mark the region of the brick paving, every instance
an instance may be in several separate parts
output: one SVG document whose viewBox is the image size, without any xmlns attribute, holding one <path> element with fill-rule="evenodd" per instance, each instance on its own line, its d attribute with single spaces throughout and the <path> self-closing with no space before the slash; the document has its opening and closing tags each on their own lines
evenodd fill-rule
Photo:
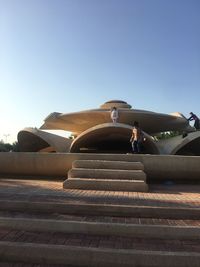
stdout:
<svg viewBox="0 0 200 267">
<path fill-rule="evenodd" d="M 65 263 L 65 265 L 49 264 L 34 264 L 26 263 L 18 262 L 12 263 L 14 262 L 10 263 L 12 262 L 0 262 L 0 267 L 76 267 L 73 265 L 74 266 L 70 265 L 66 265 Z"/>
<path fill-rule="evenodd" d="M 0 200 L 10 200 L 12 201 L 21 200 L 33 202 L 41 202 L 40 201 L 60 203 L 92 203 L 113 204 L 162 207 L 167 207 L 200 208 L 200 185 L 176 184 L 168 185 L 164 184 L 158 185 L 154 184 L 149 186 L 149 192 L 145 193 L 135 192 L 120 192 L 87 190 L 63 190 L 61 181 L 34 180 L 12 179 L 0 179 Z M 45 244 L 66 245 L 85 247 L 125 249 L 133 249 L 151 251 L 168 251 L 200 252 L 200 244 L 199 240 L 170 240 L 134 238 L 111 236 L 105 236 L 77 234 L 35 232 L 19 230 L 13 230 L 0 228 L 0 241 L 25 242 Z M 99 216 L 86 216 L 62 214 L 37 214 L 26 212 L 18 212 L 0 211 L 0 217 L 23 218 L 51 219 L 71 221 L 70 220 L 80 221 L 120 223 L 127 224 L 162 225 L 183 226 L 189 226 L 200 227 L 200 220 L 180 220 L 148 218 L 143 218 Z M 52 266 L 47 264 L 33 264 L 0 262 L 0 266 L 11 267 L 34 267 L 38 266 L 45 267 Z M 63 266 L 70 267 L 69 265 L 52 265 L 61 267 Z"/>
<path fill-rule="evenodd" d="M 126 237 L 106 236 L 79 234 L 54 233 L 38 232 L 22 231 L 10 230 L 6 230 L 0 229 L 0 241 L 18 242 L 35 243 L 43 244 L 75 246 L 81 247 L 102 248 L 107 248 L 130 249 L 150 251 L 171 251 L 169 252 L 178 251 L 196 252 L 200 253 L 200 249 L 199 240 L 178 240 L 158 239 L 130 238 Z"/>
<path fill-rule="evenodd" d="M 200 208 L 200 184 L 194 185 L 190 185 L 186 184 L 182 185 L 178 184 L 168 185 L 149 185 L 149 192 L 145 193 L 137 192 L 125 192 L 107 191 L 85 190 L 74 190 L 76 189 L 63 190 L 62 185 L 62 181 L 31 180 L 13 179 L 0 179 L 0 199 L 18 200 L 41 201 L 66 202 L 70 202 L 77 203 L 81 202 L 94 203 L 123 204 L 147 206 L 170 207 L 193 207 Z"/>
<path fill-rule="evenodd" d="M 67 190 L 62 188 L 62 181 L 33 180 L 11 179 L 0 179 L 0 200 L 22 200 L 34 202 L 35 201 L 39 201 L 63 203 L 97 203 L 120 204 L 148 206 L 169 207 L 181 207 L 200 208 L 200 185 L 188 185 L 174 184 L 170 186 L 164 185 L 150 185 L 150 189 L 148 193 L 132 192 L 119 192 L 105 191 L 83 190 L 77 190 L 73 189 Z M 0 211 L 0 217 L 27 218 L 47 219 L 84 221 L 97 222 L 110 222 L 121 223 L 161 225 L 188 226 L 200 227 L 200 220 L 179 220 L 151 218 L 136 218 L 128 217 L 130 218 L 103 216 L 84 216 L 61 214 L 37 214 L 25 212 L 12 212 Z"/>
<path fill-rule="evenodd" d="M 144 225 L 160 225 L 181 226 L 189 226 L 200 227 L 200 220 L 172 219 L 149 218 L 122 217 L 102 216 L 87 215 L 87 216 L 74 215 L 62 214 L 39 214 L 27 212 L 22 212 L 0 211 L 0 217 L 4 217 L 15 218 L 39 219 L 48 219 L 55 220 L 70 221 L 89 222 L 110 223 L 114 223 Z"/>
</svg>

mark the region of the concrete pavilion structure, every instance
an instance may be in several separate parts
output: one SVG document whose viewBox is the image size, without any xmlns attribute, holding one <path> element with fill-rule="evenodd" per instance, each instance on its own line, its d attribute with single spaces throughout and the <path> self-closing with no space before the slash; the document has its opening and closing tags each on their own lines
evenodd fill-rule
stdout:
<svg viewBox="0 0 200 267">
<path fill-rule="evenodd" d="M 190 127 L 186 118 L 179 113 L 169 114 L 163 114 L 141 110 L 132 109 L 130 105 L 123 101 L 108 101 L 98 109 L 66 114 L 53 113 L 48 116 L 40 129 L 32 128 L 27 128 L 19 132 L 18 139 L 22 152 L 0 152 L 0 266 L 66 266 L 143 267 L 200 267 L 200 156 L 200 131 L 196 131 Z M 137 119 L 146 136 L 143 154 L 130 154 L 130 137 L 133 123 Z M 155 134 L 168 131 L 189 132 L 186 137 L 178 136 L 160 141 L 156 141 Z M 65 138 L 45 131 L 55 129 L 71 131 L 74 139 Z M 110 110 L 114 105 L 118 108 L 120 118 L 118 123 L 112 123 L 110 117 Z"/>
<path fill-rule="evenodd" d="M 44 120 L 44 124 L 39 129 L 33 128 L 26 128 L 18 133 L 18 140 L 21 152 L 55 152 L 78 153 L 82 152 L 105 153 L 127 153 L 131 151 L 131 147 L 129 142 L 134 121 L 138 121 L 146 137 L 146 141 L 144 144 L 144 153 L 149 154 L 157 154 L 200 155 L 200 131 L 196 131 L 189 124 L 186 118 L 180 113 L 165 114 L 142 110 L 132 108 L 130 104 L 120 100 L 113 100 L 105 103 L 97 109 L 88 110 L 72 113 L 52 113 Z M 182 135 L 160 141 L 155 140 L 156 133 L 171 131 L 189 132 L 185 138 L 182 138 Z M 74 139 L 65 138 L 57 135 L 49 133 L 43 130 L 63 130 L 71 132 Z M 112 107 L 117 107 L 119 114 L 119 119 L 117 123 L 111 123 L 110 112 Z"/>
</svg>

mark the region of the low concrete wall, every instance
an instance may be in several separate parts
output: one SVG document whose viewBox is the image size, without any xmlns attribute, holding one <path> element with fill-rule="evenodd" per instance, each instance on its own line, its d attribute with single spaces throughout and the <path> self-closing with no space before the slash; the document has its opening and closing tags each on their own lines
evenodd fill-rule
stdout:
<svg viewBox="0 0 200 267">
<path fill-rule="evenodd" d="M 74 160 L 81 159 L 91 159 L 114 160 L 118 161 L 123 160 L 131 162 L 137 161 L 141 161 L 144 165 L 148 180 L 159 179 L 175 179 L 200 180 L 200 157 L 167 155 L 150 155 L 114 154 L 116 155 L 108 154 L 89 154 L 57 153 L 46 153 L 10 152 L 6 153 L 1 151 L 0 156 L 0 176 L 32 176 L 55 177 L 57 178 L 66 177 L 68 171 L 71 167 Z"/>
</svg>

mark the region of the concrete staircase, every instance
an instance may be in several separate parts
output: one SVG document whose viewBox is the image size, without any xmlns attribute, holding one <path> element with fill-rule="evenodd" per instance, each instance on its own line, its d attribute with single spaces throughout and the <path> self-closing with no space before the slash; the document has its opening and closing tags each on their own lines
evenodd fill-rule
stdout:
<svg viewBox="0 0 200 267">
<path fill-rule="evenodd" d="M 114 161 L 100 160 L 77 160 L 72 163 L 72 169 L 68 173 L 68 179 L 63 182 L 63 188 L 68 189 L 98 190 L 113 191 L 130 191 L 146 192 L 148 191 L 148 187 L 146 183 L 146 175 L 144 171 L 144 165 L 140 162 Z"/>
<path fill-rule="evenodd" d="M 200 218 L 200 209 L 185 208 L 184 213 L 178 206 L 176 212 L 170 207 L 166 207 L 163 211 L 163 207 L 148 207 L 141 206 L 111 205 L 104 203 L 100 204 L 80 202 L 76 204 L 68 202 L 52 196 L 42 201 L 38 196 L 30 198 L 24 195 L 15 195 L 15 199 L 8 200 L 4 199 L 0 199 L 0 266 L 13 267 L 21 266 L 26 267 L 40 266 L 41 267 L 74 267 L 81 266 L 93 267 L 103 266 L 108 267 L 112 266 L 121 267 L 170 267 L 174 266 L 185 267 L 200 267 L 200 250 L 199 246 L 200 232 L 200 227 L 196 225 Z M 140 213 L 137 209 L 141 209 Z"/>
</svg>

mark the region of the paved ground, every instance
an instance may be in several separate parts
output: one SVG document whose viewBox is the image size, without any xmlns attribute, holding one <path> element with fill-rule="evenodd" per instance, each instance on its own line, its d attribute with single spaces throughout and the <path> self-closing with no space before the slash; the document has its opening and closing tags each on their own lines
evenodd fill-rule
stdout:
<svg viewBox="0 0 200 267">
<path fill-rule="evenodd" d="M 62 185 L 62 181 L 33 180 L 13 179 L 0 179 L 0 200 L 15 200 L 55 202 L 60 203 L 86 203 L 121 204 L 143 206 L 166 207 L 200 208 L 200 185 L 186 185 L 174 184 L 168 185 L 164 184 L 160 185 L 149 185 L 149 193 L 131 192 L 97 191 L 91 190 L 63 190 Z M 100 248 L 133 249 L 157 251 L 179 251 L 196 252 L 200 253 L 200 247 L 199 240 L 169 240 L 149 239 L 107 236 L 72 234 L 36 232 L 0 228 L 0 241 L 5 241 L 33 243 L 78 246 Z M 38 218 L 62 220 L 68 220 L 100 222 L 109 222 L 138 224 L 191 226 L 200 227 L 200 220 L 180 220 L 148 218 L 131 218 L 104 216 L 88 216 L 61 214 L 34 214 L 26 212 L 18 212 L 0 211 L 0 217 L 27 218 Z M 8 263 L 0 261 L 0 266 L 11 267 L 33 267 L 40 266 L 46 267 L 51 265 L 16 263 Z"/>
<path fill-rule="evenodd" d="M 151 251 L 175 251 L 200 252 L 199 240 L 178 240 L 158 239 L 150 238 L 152 239 L 137 238 L 106 236 L 79 234 L 51 233 L 39 232 L 8 230 L 0 230 L 0 240 L 3 241 L 21 242 L 32 243 L 62 245 L 78 246 L 96 248 L 105 248 L 128 249 L 133 249 Z"/>
<path fill-rule="evenodd" d="M 179 207 L 200 208 L 200 185 L 181 185 L 177 184 L 167 185 L 149 185 L 149 193 L 133 192 L 99 191 L 89 190 L 63 190 L 62 185 L 62 181 L 31 180 L 9 179 L 0 179 L 0 200 L 22 200 L 34 202 L 42 201 L 60 203 L 86 203 L 121 204 L 143 206 L 166 207 Z M 200 220 L 181 220 L 150 218 L 136 218 L 128 217 L 130 218 L 105 216 L 83 216 L 63 214 L 31 214 L 26 211 L 24 213 L 20 212 L 12 212 L 0 211 L 0 217 L 27 218 L 49 219 L 64 220 L 89 221 L 93 222 L 97 221 L 102 222 L 110 222 L 125 223 L 140 224 L 163 225 L 196 226 L 200 226 Z"/>
<path fill-rule="evenodd" d="M 102 191 L 90 190 L 76 190 L 72 189 L 68 190 L 62 188 L 62 181 L 31 180 L 13 179 L 0 179 L 0 199 L 21 200 L 37 201 L 42 200 L 60 202 L 71 202 L 75 203 L 77 202 L 98 203 L 123 204 L 152 206 L 169 207 L 200 207 L 200 185 L 191 185 L 185 184 L 183 185 L 177 184 L 165 185 L 167 184 L 159 185 L 149 185 L 149 193 L 133 192 Z"/>
<path fill-rule="evenodd" d="M 0 262 L 0 267 L 52 267 L 52 265 L 50 264 L 36 264 L 20 263 L 12 263 L 4 262 Z M 55 265 L 54 263 L 53 267 L 73 267 L 69 265 Z"/>
</svg>

